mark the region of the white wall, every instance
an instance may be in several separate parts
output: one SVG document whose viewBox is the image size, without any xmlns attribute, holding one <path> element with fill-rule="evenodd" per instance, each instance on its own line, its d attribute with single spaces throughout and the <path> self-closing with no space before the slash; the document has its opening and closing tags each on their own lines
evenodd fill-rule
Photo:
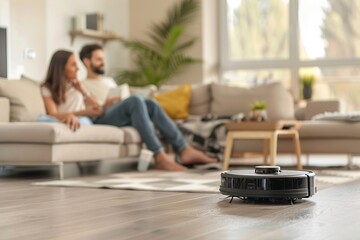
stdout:
<svg viewBox="0 0 360 240">
<path fill-rule="evenodd" d="M 121 36 L 128 36 L 128 0 L 60 0 L 47 0 L 47 58 L 48 62 L 55 51 L 61 48 L 68 49 L 78 53 L 82 46 L 89 43 L 97 43 L 102 44 L 102 42 L 93 39 L 78 37 L 75 40 L 72 46 L 70 42 L 69 32 L 71 28 L 71 17 L 79 14 L 99 12 L 104 13 L 104 29 L 115 32 Z M 116 71 L 117 69 L 127 67 L 128 56 L 119 41 L 108 41 L 104 47 L 106 55 L 106 71 L 110 74 Z M 80 73 L 79 71 L 79 78 L 81 79 L 85 77 L 85 69 L 79 60 Z"/>
<path fill-rule="evenodd" d="M 9 9 L 10 4 L 9 0 L 0 0 L 0 26 L 4 27 L 8 27 L 10 18 L 9 20 L 10 13 Z"/>
<path fill-rule="evenodd" d="M 84 13 L 101 12 L 105 15 L 104 29 L 113 31 L 126 38 L 144 39 L 152 23 L 164 19 L 169 8 L 180 0 L 75 0 L 0 0 L 1 11 L 0 21 L 9 17 L 9 32 L 11 36 L 9 43 L 10 47 L 9 56 L 9 74 L 14 77 L 18 74 L 19 66 L 24 66 L 24 74 L 41 81 L 44 77 L 51 55 L 58 49 L 68 49 L 77 53 L 83 44 L 97 42 L 88 38 L 76 38 L 74 44 L 71 46 L 69 33 L 71 16 Z M 204 62 L 193 65 L 170 81 L 173 84 L 188 82 L 193 83 L 216 81 L 218 64 L 218 47 L 217 4 L 218 0 L 201 0 L 201 8 L 198 15 L 189 28 L 188 34 L 197 38 L 197 42 L 187 52 L 191 57 L 201 58 Z M 125 68 L 129 66 L 129 58 L 126 50 L 122 47 L 120 42 L 115 41 L 106 43 L 105 48 L 107 64 L 106 69 L 109 74 L 113 73 L 120 68 Z M 36 60 L 24 60 L 23 53 L 25 48 L 33 48 L 37 54 Z M 84 78 L 85 70 L 79 61 L 80 70 L 79 77 Z M 7 5 L 8 11 L 4 10 Z"/>
<path fill-rule="evenodd" d="M 11 44 L 9 53 L 11 57 L 10 64 L 10 71 L 9 78 L 18 78 L 23 73 L 29 77 L 39 80 L 44 76 L 44 67 L 46 64 L 46 43 L 44 40 L 46 37 L 45 27 L 46 19 L 45 8 L 46 4 L 46 0 L 34 0 L 30 1 L 26 0 L 10 0 L 10 40 Z M 30 48 L 34 50 L 37 55 L 35 59 L 25 59 L 24 55 L 24 51 L 26 48 Z"/>
<path fill-rule="evenodd" d="M 16 76 L 20 66 L 24 66 L 24 74 L 39 81 L 44 78 L 48 64 L 53 53 L 59 49 L 73 50 L 76 54 L 84 44 L 97 42 L 102 43 L 89 38 L 76 38 L 73 45 L 71 45 L 69 33 L 70 29 L 71 17 L 78 14 L 99 12 L 103 13 L 105 17 L 104 28 L 115 32 L 122 36 L 128 36 L 128 0 L 43 0 L 10 0 L 11 36 L 11 70 L 12 76 Z M 128 61 L 127 55 L 120 42 L 109 42 L 104 46 L 107 60 L 106 71 L 113 72 L 117 69 L 127 67 Z M 23 52 L 25 48 L 31 48 L 35 50 L 37 55 L 35 60 L 26 60 L 23 56 Z M 85 75 L 85 71 L 79 60 L 80 72 L 78 77 L 83 78 Z"/>
</svg>

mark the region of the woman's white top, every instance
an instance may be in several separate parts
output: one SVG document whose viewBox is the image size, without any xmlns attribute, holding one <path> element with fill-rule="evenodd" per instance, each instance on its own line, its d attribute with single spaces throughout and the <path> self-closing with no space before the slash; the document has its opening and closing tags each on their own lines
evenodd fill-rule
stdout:
<svg viewBox="0 0 360 240">
<path fill-rule="evenodd" d="M 86 108 L 83 95 L 78 91 L 71 85 L 68 85 L 65 95 L 65 102 L 61 103 L 57 106 L 57 112 L 60 113 L 67 113 L 80 111 L 85 109 Z M 41 93 L 43 97 L 52 97 L 52 95 L 50 91 L 47 87 L 41 87 Z"/>
</svg>

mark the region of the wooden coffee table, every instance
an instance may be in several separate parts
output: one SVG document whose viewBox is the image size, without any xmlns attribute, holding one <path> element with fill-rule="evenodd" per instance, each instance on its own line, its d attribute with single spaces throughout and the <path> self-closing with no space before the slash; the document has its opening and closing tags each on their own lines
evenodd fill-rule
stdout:
<svg viewBox="0 0 360 240">
<path fill-rule="evenodd" d="M 297 121 L 268 121 L 264 122 L 230 122 L 225 125 L 228 131 L 226 141 L 224 156 L 223 166 L 223 170 L 227 170 L 229 166 L 229 161 L 231 157 L 233 145 L 234 140 L 243 139 L 264 139 L 264 164 L 267 165 L 267 160 L 270 152 L 270 164 L 275 166 L 276 162 L 277 148 L 278 136 L 283 135 L 287 135 L 293 138 L 295 152 L 297 159 L 297 169 L 300 170 L 302 169 L 301 158 L 301 153 L 298 130 L 301 124 Z"/>
</svg>

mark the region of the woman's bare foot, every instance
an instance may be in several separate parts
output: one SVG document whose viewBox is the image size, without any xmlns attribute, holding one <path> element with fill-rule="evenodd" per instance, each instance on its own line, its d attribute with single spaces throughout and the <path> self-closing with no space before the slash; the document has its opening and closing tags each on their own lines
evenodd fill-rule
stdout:
<svg viewBox="0 0 360 240">
<path fill-rule="evenodd" d="M 156 169 L 171 171 L 186 171 L 187 169 L 187 168 L 173 161 L 171 161 L 165 152 L 159 152 L 155 157 L 155 161 Z"/>
<path fill-rule="evenodd" d="M 187 145 L 182 151 L 180 154 L 181 159 L 182 163 L 187 164 L 193 164 L 198 163 L 202 164 L 215 163 L 218 161 L 214 158 L 209 157 L 202 152 L 196 149 L 189 145 Z"/>
</svg>

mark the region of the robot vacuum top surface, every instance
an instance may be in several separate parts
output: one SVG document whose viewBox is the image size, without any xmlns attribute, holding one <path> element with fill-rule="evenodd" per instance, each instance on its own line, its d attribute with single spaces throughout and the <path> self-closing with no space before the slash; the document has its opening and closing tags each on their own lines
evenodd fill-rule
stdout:
<svg viewBox="0 0 360 240">
<path fill-rule="evenodd" d="M 290 177 L 298 177 L 307 175 L 313 173 L 312 171 L 308 171 L 304 170 L 305 171 L 287 170 L 282 170 L 281 172 L 274 174 L 276 173 L 257 173 L 253 171 L 255 170 L 230 170 L 225 172 L 229 175 L 228 176 L 234 175 L 235 176 L 254 177 L 258 178 L 259 177 L 273 178 Z"/>
</svg>

